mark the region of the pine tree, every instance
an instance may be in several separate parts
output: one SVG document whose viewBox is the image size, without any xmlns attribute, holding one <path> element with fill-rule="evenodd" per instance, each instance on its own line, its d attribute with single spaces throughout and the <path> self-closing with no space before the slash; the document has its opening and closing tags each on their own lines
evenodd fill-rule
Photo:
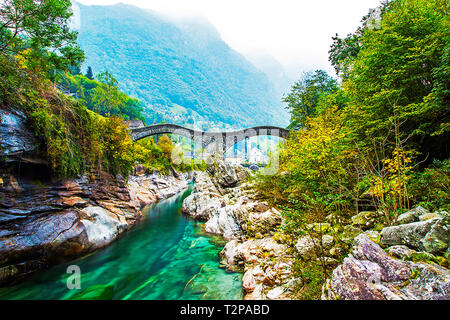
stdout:
<svg viewBox="0 0 450 320">
<path fill-rule="evenodd" d="M 95 79 L 94 78 L 93 72 L 91 66 L 88 66 L 86 74 L 86 77 L 91 80 Z"/>
</svg>

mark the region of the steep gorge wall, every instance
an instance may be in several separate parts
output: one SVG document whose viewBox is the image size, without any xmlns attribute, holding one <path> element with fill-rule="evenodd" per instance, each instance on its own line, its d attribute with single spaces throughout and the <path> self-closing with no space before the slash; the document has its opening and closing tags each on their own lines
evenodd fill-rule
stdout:
<svg viewBox="0 0 450 320">
<path fill-rule="evenodd" d="M 167 176 L 159 174 L 146 174 L 141 166 L 136 169 L 133 176 L 128 177 L 127 182 L 121 175 L 113 176 L 105 172 L 99 172 L 95 175 L 88 176 L 84 175 L 74 179 L 53 179 L 45 162 L 37 155 L 37 141 L 29 131 L 25 115 L 16 110 L 0 110 L 1 121 L 0 132 L 0 153 L 5 159 L 0 168 L 0 285 L 5 284 L 38 270 L 47 268 L 55 264 L 70 260 L 107 245 L 116 239 L 124 232 L 134 226 L 142 217 L 141 208 L 173 195 L 187 187 L 187 175 L 174 172 Z"/>
</svg>

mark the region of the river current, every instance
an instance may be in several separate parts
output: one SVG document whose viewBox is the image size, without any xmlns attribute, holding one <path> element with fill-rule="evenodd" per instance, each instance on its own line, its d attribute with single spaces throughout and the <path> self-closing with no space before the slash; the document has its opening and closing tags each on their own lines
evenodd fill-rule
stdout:
<svg viewBox="0 0 450 320">
<path fill-rule="evenodd" d="M 195 299 L 242 299 L 242 273 L 228 273 L 219 267 L 218 254 L 225 244 L 223 239 L 204 233 L 203 224 L 184 216 L 181 212 L 182 201 L 191 193 L 191 188 L 175 196 L 143 209 L 144 219 L 140 224 L 107 247 L 74 261 L 56 266 L 51 269 L 37 273 L 17 285 L 0 288 L 0 299 L 156 299 L 160 300 Z M 82 289 L 69 289 L 67 283 L 74 283 L 66 268 L 71 265 L 79 266 L 81 273 L 80 284 Z"/>
</svg>

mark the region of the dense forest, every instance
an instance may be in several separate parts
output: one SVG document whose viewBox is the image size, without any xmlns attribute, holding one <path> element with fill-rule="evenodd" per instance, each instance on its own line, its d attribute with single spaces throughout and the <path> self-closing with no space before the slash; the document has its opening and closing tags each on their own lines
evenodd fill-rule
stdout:
<svg viewBox="0 0 450 320">
<path fill-rule="evenodd" d="M 375 21 L 371 14 L 363 18 L 361 27 L 345 37 L 335 36 L 328 56 L 339 77 L 339 82 L 321 70 L 307 74 L 295 84 L 285 97 L 292 119 L 290 127 L 297 130 L 280 150 L 280 174 L 273 176 L 259 176 L 258 189 L 266 199 L 283 208 L 287 223 L 285 231 L 294 238 L 303 232 L 307 224 L 326 221 L 330 214 L 337 217 L 334 233 L 338 237 L 342 230 L 341 222 L 357 213 L 360 199 L 369 198 L 384 215 L 377 228 L 392 224 L 400 213 L 418 203 L 430 210 L 450 210 L 450 173 L 449 144 L 450 97 L 449 93 L 450 65 L 450 21 L 448 17 L 448 2 L 444 0 L 396 0 L 385 2 L 379 9 L 382 19 Z M 312 280 L 302 297 L 318 297 L 327 270 L 309 261 L 307 263 L 298 260 L 298 272 Z"/>
</svg>

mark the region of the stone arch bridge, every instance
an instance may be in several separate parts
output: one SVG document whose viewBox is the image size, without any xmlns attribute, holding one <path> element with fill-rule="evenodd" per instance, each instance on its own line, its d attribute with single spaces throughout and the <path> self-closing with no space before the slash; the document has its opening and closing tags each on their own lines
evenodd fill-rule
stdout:
<svg viewBox="0 0 450 320">
<path fill-rule="evenodd" d="M 236 145 L 239 142 L 245 140 L 245 148 L 247 154 L 247 141 L 250 137 L 265 136 L 273 136 L 286 139 L 289 135 L 290 130 L 274 126 L 261 126 L 253 127 L 241 130 L 224 132 L 213 132 L 194 130 L 179 125 L 163 123 L 165 124 L 160 124 L 143 127 L 129 127 L 130 134 L 133 140 L 136 141 L 150 136 L 162 134 L 172 134 L 190 138 L 192 144 L 199 143 L 205 149 L 212 144 L 215 144 L 215 149 L 221 151 L 224 155 L 230 146 Z"/>
</svg>

